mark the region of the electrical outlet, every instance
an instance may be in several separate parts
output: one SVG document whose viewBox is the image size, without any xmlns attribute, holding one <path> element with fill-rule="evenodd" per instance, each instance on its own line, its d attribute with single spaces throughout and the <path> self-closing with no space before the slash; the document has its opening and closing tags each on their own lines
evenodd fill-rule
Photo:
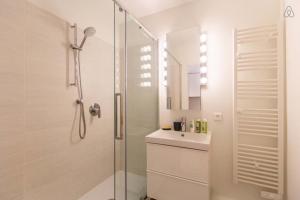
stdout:
<svg viewBox="0 0 300 200">
<path fill-rule="evenodd" d="M 215 112 L 213 115 L 214 117 L 214 121 L 222 121 L 223 119 L 223 113 L 219 112 Z"/>
<path fill-rule="evenodd" d="M 261 197 L 266 199 L 273 200 L 282 200 L 281 195 L 274 193 L 263 191 L 261 193 Z"/>
</svg>

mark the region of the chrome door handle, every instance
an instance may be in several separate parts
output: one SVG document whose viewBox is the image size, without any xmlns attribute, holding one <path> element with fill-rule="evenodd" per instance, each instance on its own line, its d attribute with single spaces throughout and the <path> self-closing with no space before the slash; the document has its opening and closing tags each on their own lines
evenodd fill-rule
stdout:
<svg viewBox="0 0 300 200">
<path fill-rule="evenodd" d="M 115 139 L 120 140 L 124 139 L 123 138 L 123 110 L 122 101 L 122 97 L 121 93 L 116 93 L 115 96 Z"/>
</svg>

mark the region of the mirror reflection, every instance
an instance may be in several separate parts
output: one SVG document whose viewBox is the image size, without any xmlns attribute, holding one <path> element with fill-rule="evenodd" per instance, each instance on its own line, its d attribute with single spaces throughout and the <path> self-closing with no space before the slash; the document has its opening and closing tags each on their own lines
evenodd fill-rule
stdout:
<svg viewBox="0 0 300 200">
<path fill-rule="evenodd" d="M 206 35 L 201 34 L 200 28 L 196 27 L 192 28 L 168 33 L 166 39 L 166 49 L 165 51 L 167 64 L 166 72 L 167 109 L 174 110 L 201 110 L 201 85 L 205 84 L 207 80 L 202 74 L 206 74 L 207 70 L 207 58 L 206 54 L 202 54 L 207 51 L 206 39 Z"/>
</svg>

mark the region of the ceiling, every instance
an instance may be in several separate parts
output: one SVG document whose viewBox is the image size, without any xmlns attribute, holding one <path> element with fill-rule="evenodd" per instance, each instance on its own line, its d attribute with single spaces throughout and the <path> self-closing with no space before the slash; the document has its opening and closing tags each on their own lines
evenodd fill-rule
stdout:
<svg viewBox="0 0 300 200">
<path fill-rule="evenodd" d="M 167 9 L 181 5 L 189 2 L 193 0 L 118 0 L 118 2 L 122 4 L 127 10 L 135 16 L 139 18 L 140 17 L 142 17 L 156 13 Z"/>
<path fill-rule="evenodd" d="M 79 26 L 83 28 L 87 26 L 94 26 L 97 30 L 97 35 L 107 42 L 113 42 L 113 33 L 112 35 L 113 27 L 113 5 L 112 0 L 27 0 L 40 7 L 67 21 L 72 24 L 76 22 Z M 169 8 L 178 6 L 188 2 L 192 0 L 116 0 L 134 16 L 138 18 L 156 13 Z"/>
<path fill-rule="evenodd" d="M 92 26 L 96 28 L 97 32 L 97 36 L 107 42 L 112 43 L 113 39 L 113 15 L 114 17 L 113 9 L 113 5 L 112 0 L 27 0 L 41 8 L 46 10 L 55 15 L 65 20 L 71 24 L 77 23 L 79 27 L 83 28 L 88 26 Z"/>
</svg>

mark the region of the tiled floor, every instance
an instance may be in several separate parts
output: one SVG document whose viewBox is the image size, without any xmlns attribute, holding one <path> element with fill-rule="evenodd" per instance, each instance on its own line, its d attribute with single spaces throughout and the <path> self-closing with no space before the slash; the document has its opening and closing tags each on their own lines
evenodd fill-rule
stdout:
<svg viewBox="0 0 300 200">
<path fill-rule="evenodd" d="M 111 176 L 101 183 L 95 187 L 90 191 L 80 198 L 79 200 L 106 200 L 113 199 L 114 187 L 114 176 Z M 146 196 L 146 178 L 142 176 L 136 175 L 132 173 L 128 173 L 127 181 L 128 185 L 127 186 L 128 190 L 127 195 L 128 193 L 128 200 L 140 200 L 140 198 Z M 117 187 L 117 195 L 120 197 L 116 199 L 125 199 L 121 197 L 121 196 L 123 192 L 122 188 L 124 188 L 124 171 L 120 171 L 116 173 Z"/>
</svg>

